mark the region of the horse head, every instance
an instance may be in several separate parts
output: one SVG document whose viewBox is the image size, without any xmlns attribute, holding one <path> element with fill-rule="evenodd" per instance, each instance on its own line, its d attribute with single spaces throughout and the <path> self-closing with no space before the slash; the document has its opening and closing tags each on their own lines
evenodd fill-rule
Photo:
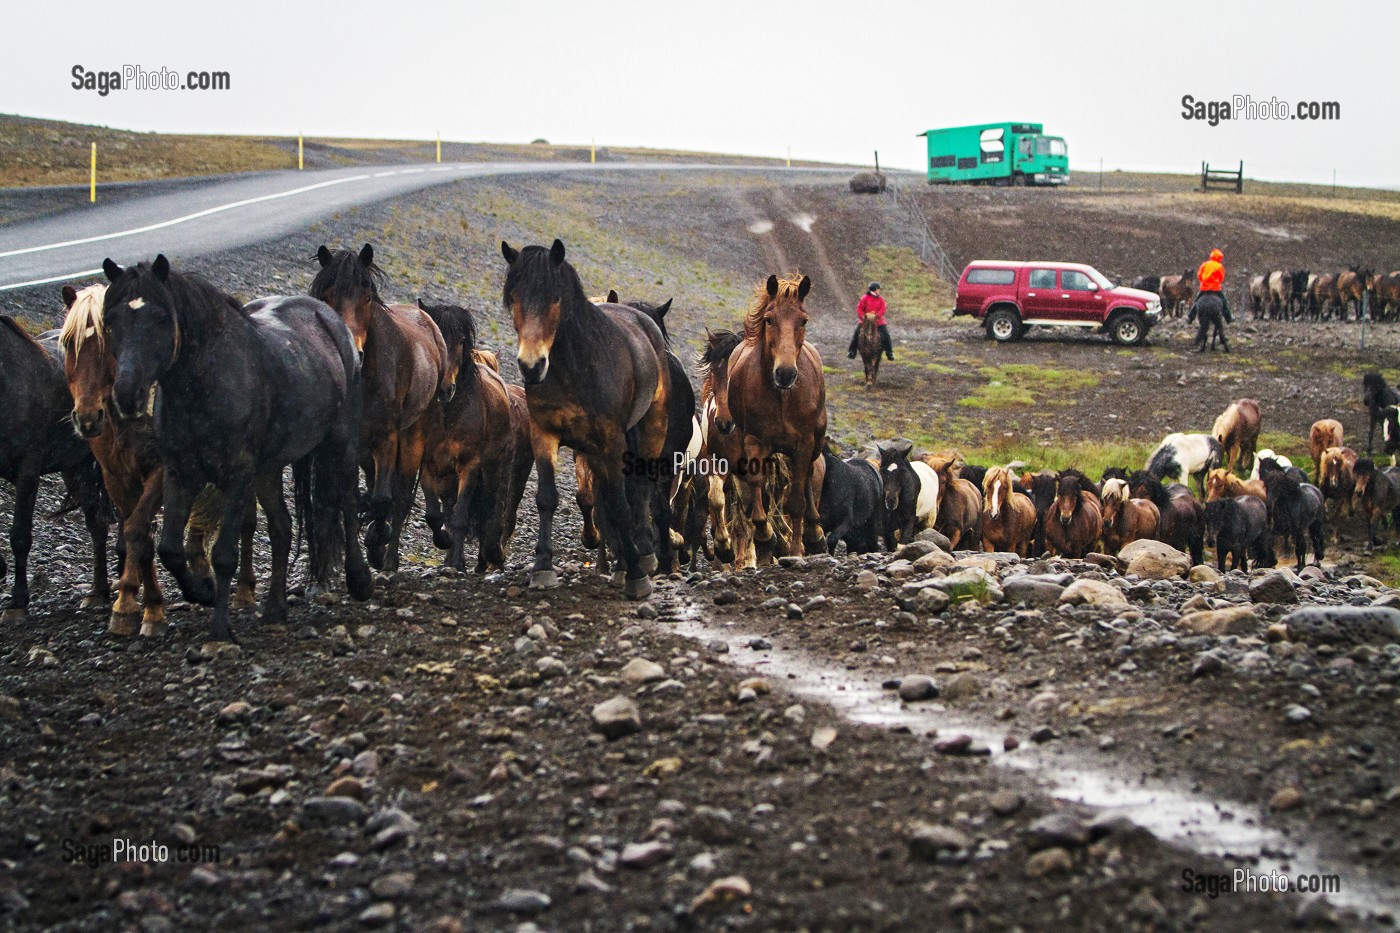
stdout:
<svg viewBox="0 0 1400 933">
<path fill-rule="evenodd" d="M 1161 509 L 1166 503 L 1167 495 L 1159 477 L 1147 470 L 1139 470 L 1131 473 L 1129 480 L 1129 486 L 1132 497 L 1148 499 Z"/>
<path fill-rule="evenodd" d="M 1074 473 L 1066 472 L 1060 476 L 1058 483 L 1055 504 L 1058 518 L 1062 525 L 1069 525 L 1081 503 L 1082 482 L 1080 476 Z"/>
<path fill-rule="evenodd" d="M 320 268 L 313 279 L 309 291 L 310 296 L 326 303 L 342 317 L 351 333 L 357 349 L 364 350 L 371 318 L 376 311 L 384 306 L 377 289 L 384 276 L 382 270 L 375 264 L 373 247 L 366 242 L 358 253 L 348 249 L 331 251 L 324 244 L 319 247 L 316 255 Z"/>
<path fill-rule="evenodd" d="M 503 241 L 500 248 L 508 266 L 502 301 L 510 312 L 518 338 L 517 360 L 523 380 L 527 385 L 537 385 L 546 379 L 556 338 L 570 311 L 588 303 L 577 273 L 565 260 L 566 250 L 561 240 L 555 239 L 550 248 L 527 246 L 518 251 Z"/>
<path fill-rule="evenodd" d="M 715 417 L 716 429 L 723 435 L 730 435 L 735 428 L 728 400 L 728 368 L 731 355 L 744 339 L 738 334 L 725 330 L 713 332 L 706 330 L 707 338 L 706 348 L 700 353 L 698 367 L 703 378 L 702 395 L 715 401 Z"/>
<path fill-rule="evenodd" d="M 1110 523 L 1129 501 L 1130 497 L 1127 481 L 1117 477 L 1106 480 L 1102 488 L 1103 516 L 1105 524 Z"/>
<path fill-rule="evenodd" d="M 107 286 L 99 284 L 77 291 L 69 285 L 63 285 L 62 294 L 67 311 L 60 333 L 60 342 L 63 348 L 65 374 L 74 403 L 71 418 L 75 429 L 82 438 L 94 438 L 102 434 L 105 418 L 105 403 L 110 396 L 115 374 L 113 360 L 106 347 L 102 309 Z M 81 352 L 86 345 L 87 353 Z"/>
<path fill-rule="evenodd" d="M 900 508 L 904 482 L 904 475 L 912 470 L 907 460 L 913 446 L 911 441 L 895 441 L 879 446 L 880 462 L 880 472 L 883 486 L 885 506 L 888 511 L 895 511 Z"/>
<path fill-rule="evenodd" d="M 1004 467 L 991 467 L 986 472 L 983 482 L 984 501 L 988 513 L 993 520 L 997 520 L 1012 490 L 1013 480 L 1011 471 Z"/>
<path fill-rule="evenodd" d="M 453 305 L 428 305 L 419 297 L 417 305 L 437 326 L 446 346 L 447 371 L 443 381 L 443 387 L 463 388 L 463 383 L 470 385 L 473 380 L 462 376 L 472 376 L 473 352 L 475 340 L 475 325 L 471 314 L 467 309 Z M 444 404 L 451 401 L 452 395 L 444 391 L 439 394 Z"/>
<path fill-rule="evenodd" d="M 1363 508 L 1371 492 L 1371 486 L 1378 475 L 1373 461 L 1368 458 L 1362 458 L 1357 460 L 1353 468 L 1353 474 L 1355 481 L 1353 492 L 1353 508 Z"/>
<path fill-rule="evenodd" d="M 1228 497 L 1230 488 L 1229 473 L 1225 468 L 1216 468 L 1209 471 L 1206 477 L 1205 485 L 1207 502 Z"/>
<path fill-rule="evenodd" d="M 762 358 L 769 367 L 773 386 L 780 391 L 790 390 L 796 384 L 808 317 L 803 302 L 813 286 L 810 277 L 780 279 L 775 275 L 770 275 L 745 321 L 745 338 L 749 343 L 758 342 L 761 346 Z"/>
<path fill-rule="evenodd" d="M 141 263 L 124 269 L 109 258 L 104 260 L 103 269 L 111 284 L 103 299 L 104 337 L 114 361 L 112 399 L 116 413 L 123 419 L 136 419 L 153 415 L 156 383 L 178 358 L 181 336 L 178 310 L 170 286 L 171 268 L 166 257 L 161 253 L 151 264 Z"/>
</svg>

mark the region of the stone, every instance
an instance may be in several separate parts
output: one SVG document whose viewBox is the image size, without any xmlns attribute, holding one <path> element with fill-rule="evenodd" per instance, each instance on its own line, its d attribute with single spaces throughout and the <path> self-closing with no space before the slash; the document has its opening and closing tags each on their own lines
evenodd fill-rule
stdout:
<svg viewBox="0 0 1400 933">
<path fill-rule="evenodd" d="M 967 699 L 977 696 L 980 692 L 980 685 L 974 676 L 966 672 L 959 672 L 948 678 L 941 686 L 939 693 L 945 700 L 956 701 Z"/>
<path fill-rule="evenodd" d="M 934 679 L 925 675 L 910 675 L 901 679 L 899 689 L 899 697 L 906 702 L 917 702 L 936 698 L 939 694 L 939 688 Z"/>
<path fill-rule="evenodd" d="M 1176 623 L 1179 627 L 1194 635 L 1222 636 L 1247 634 L 1256 631 L 1260 621 L 1251 606 L 1235 606 L 1226 609 L 1197 611 L 1185 615 Z"/>
<path fill-rule="evenodd" d="M 1400 642 L 1400 609 L 1374 606 L 1308 606 L 1288 614 L 1282 620 L 1291 641 L 1313 644 L 1382 644 Z"/>
<path fill-rule="evenodd" d="M 1280 571 L 1272 571 L 1252 581 L 1249 586 L 1249 593 L 1252 603 L 1297 603 L 1299 599 L 1293 584 L 1288 575 Z"/>
<path fill-rule="evenodd" d="M 619 676 L 623 682 L 632 685 L 641 685 L 666 679 L 666 671 L 661 665 L 646 658 L 637 657 L 629 661 L 619 672 Z"/>
<path fill-rule="evenodd" d="M 1059 598 L 1059 603 L 1073 606 L 1084 605 L 1108 608 L 1128 608 L 1131 604 L 1123 593 L 1116 587 L 1102 581 L 1080 578 L 1066 588 Z"/>
<path fill-rule="evenodd" d="M 913 562 L 928 554 L 942 550 L 938 545 L 930 541 L 919 540 L 915 539 L 898 547 L 894 553 L 894 559 Z"/>
<path fill-rule="evenodd" d="M 1090 842 L 1090 832 L 1087 822 L 1069 811 L 1057 811 L 1035 820 L 1026 830 L 1027 842 L 1032 849 L 1047 849 L 1052 847 L 1069 848 L 1082 847 Z"/>
<path fill-rule="evenodd" d="M 933 528 L 929 528 L 919 533 L 915 536 L 915 541 L 926 542 L 932 543 L 945 552 L 951 552 L 951 542 L 945 535 Z"/>
<path fill-rule="evenodd" d="M 1205 652 L 1197 656 L 1190 673 L 1193 678 L 1205 676 L 1219 672 L 1225 668 L 1225 663 L 1220 656 L 1213 652 Z"/>
<path fill-rule="evenodd" d="M 229 703 L 219 711 L 216 718 L 218 723 L 226 725 L 245 721 L 251 715 L 253 708 L 248 702 L 239 700 Z"/>
<path fill-rule="evenodd" d="M 301 820 L 304 824 L 312 826 L 331 826 L 365 822 L 368 816 L 368 811 L 364 804 L 352 798 L 343 796 L 309 798 L 303 803 L 301 811 Z"/>
<path fill-rule="evenodd" d="M 407 897 L 413 890 L 416 880 L 416 875 L 412 872 L 402 871 L 388 874 L 375 879 L 370 886 L 370 891 L 374 896 L 382 899 L 391 900 Z"/>
<path fill-rule="evenodd" d="M 855 579 L 855 586 L 857 590 L 867 591 L 875 589 L 878 585 L 878 577 L 873 571 L 867 570 L 862 570 L 857 575 Z"/>
<path fill-rule="evenodd" d="M 547 910 L 552 904 L 551 898 L 545 893 L 533 890 L 516 888 L 505 891 L 496 902 L 496 906 L 501 910 L 514 913 L 529 914 L 535 914 Z"/>
<path fill-rule="evenodd" d="M 819 727 L 813 731 L 811 739 L 811 744 L 813 748 L 820 750 L 824 750 L 830 747 L 835 741 L 838 734 L 836 729 L 832 727 Z"/>
<path fill-rule="evenodd" d="M 674 850 L 671 844 L 663 840 L 652 840 L 647 842 L 631 843 L 624 847 L 619 857 L 619 863 L 625 867 L 633 869 L 646 869 L 672 858 L 674 854 Z"/>
<path fill-rule="evenodd" d="M 1292 724 L 1302 724 L 1308 722 L 1312 717 L 1311 711 L 1306 707 L 1299 704 L 1291 704 L 1284 709 L 1284 717 L 1286 721 Z"/>
<path fill-rule="evenodd" d="M 740 600 L 738 593 L 731 589 L 724 589 L 717 593 L 714 599 L 715 606 L 725 606 L 737 604 Z"/>
<path fill-rule="evenodd" d="M 1286 811 L 1295 809 L 1303 804 L 1303 795 L 1297 787 L 1289 785 L 1280 789 L 1271 796 L 1268 805 L 1271 810 L 1278 811 Z"/>
<path fill-rule="evenodd" d="M 361 912 L 358 916 L 359 921 L 366 926 L 380 926 L 392 922 L 397 912 L 394 904 L 386 901 L 372 905 Z"/>
<path fill-rule="evenodd" d="M 928 585 L 947 594 L 952 602 L 973 601 L 985 604 L 999 602 L 1004 596 L 995 577 L 982 568 L 973 567 L 961 570 L 943 577 L 935 579 Z"/>
<path fill-rule="evenodd" d="M 1023 602 L 1029 606 L 1038 607 L 1052 606 L 1057 602 L 1065 590 L 1065 586 L 1027 574 L 1023 574 L 1011 577 L 1002 582 L 1001 587 L 1007 601 L 1014 604 Z"/>
<path fill-rule="evenodd" d="M 740 898 L 749 897 L 752 893 L 752 887 L 744 877 L 735 875 L 718 879 L 713 882 L 698 896 L 691 903 L 689 911 L 693 914 Z"/>
<path fill-rule="evenodd" d="M 926 862 L 935 862 L 942 852 L 955 852 L 967 849 L 971 846 L 971 839 L 960 830 L 949 826 L 932 824 L 922 821 L 915 821 L 910 827 L 908 842 L 911 857 Z"/>
<path fill-rule="evenodd" d="M 1127 572 L 1146 580 L 1167 580 L 1185 578 L 1192 567 L 1190 556 L 1163 542 L 1150 539 L 1139 539 L 1124 546 L 1117 556 L 1127 563 Z"/>
<path fill-rule="evenodd" d="M 957 756 L 968 754 L 973 744 L 972 736 L 965 734 L 958 734 L 951 736 L 937 738 L 933 744 L 934 750 L 940 754 Z"/>
<path fill-rule="evenodd" d="M 954 562 L 953 558 L 945 552 L 935 548 L 917 559 L 911 564 L 916 571 L 924 572 L 952 566 Z"/>
<path fill-rule="evenodd" d="M 1204 564 L 1199 564 L 1189 568 L 1188 579 L 1191 583 L 1208 584 L 1219 582 L 1224 578 L 1223 574 L 1214 567 Z"/>
<path fill-rule="evenodd" d="M 349 775 L 345 775 L 333 781 L 326 789 L 324 796 L 329 797 L 346 797 L 358 800 L 364 800 L 367 794 L 366 787 L 364 781 L 357 777 Z"/>
<path fill-rule="evenodd" d="M 1018 792 L 1008 790 L 994 792 L 988 799 L 988 807 L 997 815 L 1003 817 L 1011 816 L 1020 810 L 1024 804 L 1024 799 Z"/>
<path fill-rule="evenodd" d="M 1039 878 L 1050 874 L 1061 873 L 1069 873 L 1073 871 L 1074 865 L 1072 857 L 1068 851 L 1062 848 L 1055 847 L 1043 850 L 1032 855 L 1025 864 L 1025 875 L 1030 878 Z"/>
<path fill-rule="evenodd" d="M 635 702 L 624 696 L 618 696 L 594 706 L 591 713 L 594 724 L 603 735 L 610 740 L 619 738 L 641 731 L 640 711 Z"/>
</svg>

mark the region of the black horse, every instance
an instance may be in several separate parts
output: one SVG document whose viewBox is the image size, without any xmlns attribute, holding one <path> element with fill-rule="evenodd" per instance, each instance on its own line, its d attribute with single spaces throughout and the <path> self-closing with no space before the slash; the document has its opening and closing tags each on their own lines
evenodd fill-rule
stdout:
<svg viewBox="0 0 1400 933">
<path fill-rule="evenodd" d="M 1225 571 L 1227 554 L 1231 559 L 1231 568 L 1248 572 L 1251 554 L 1258 567 L 1272 567 L 1276 563 L 1269 526 L 1268 510 L 1264 502 L 1253 496 L 1242 496 L 1234 498 L 1222 498 L 1208 502 L 1205 507 L 1207 534 L 1212 537 L 1217 554 L 1217 565 L 1221 573 Z"/>
<path fill-rule="evenodd" d="M 1292 537 L 1297 571 L 1301 571 L 1306 564 L 1308 539 L 1311 539 L 1314 556 L 1320 565 L 1323 556 L 1324 497 L 1318 488 L 1307 482 L 1301 482 L 1291 469 L 1278 469 L 1276 462 L 1273 469 L 1264 469 L 1261 461 L 1261 476 L 1267 492 L 1267 503 L 1272 533 Z"/>
<path fill-rule="evenodd" d="M 912 450 L 912 441 L 895 441 L 878 446 L 883 498 L 884 502 L 882 532 L 887 550 L 894 551 L 898 543 L 907 543 L 913 538 L 918 522 L 918 502 L 922 484 L 908 458 Z"/>
<path fill-rule="evenodd" d="M 1032 552 L 1035 557 L 1046 553 L 1046 521 L 1049 510 L 1053 506 L 1058 489 L 1059 476 L 1058 472 L 1046 469 L 1030 475 L 1030 482 L 1024 493 L 1030 497 L 1035 509 L 1036 519 L 1033 533 Z"/>
<path fill-rule="evenodd" d="M 25 619 L 29 602 L 28 560 L 32 545 L 33 518 L 41 476 L 60 472 L 70 498 L 81 506 L 94 551 L 92 587 L 82 603 L 84 608 L 105 606 L 111 597 L 107 569 L 108 505 L 95 459 L 69 420 L 73 405 L 64 372 L 61 347 L 53 336 L 36 341 L 9 316 L 0 315 L 0 477 L 15 486 L 14 514 L 10 530 L 10 543 L 15 563 L 15 578 L 7 608 L 0 615 L 0 621 L 13 622 Z M 0 554 L 0 580 L 7 574 L 4 558 Z"/>
<path fill-rule="evenodd" d="M 284 621 L 292 523 L 282 491 L 283 467 L 292 464 L 298 516 L 307 532 L 313 589 L 329 586 L 332 568 L 343 560 L 348 590 L 358 600 L 371 596 L 373 582 L 359 542 L 356 493 L 360 406 L 358 357 L 349 329 L 329 306 L 308 297 L 258 299 L 244 307 L 199 277 L 174 272 L 165 256 L 124 269 L 108 258 L 102 266 L 111 284 L 104 302 L 105 327 L 116 369 L 112 403 L 123 421 L 151 416 L 158 448 L 165 464 L 164 511 L 158 554 L 188 600 L 212 605 L 211 638 L 230 641 L 229 588 L 238 560 L 238 537 L 251 496 L 255 495 L 267 514 L 273 569 L 262 610 L 264 621 Z M 216 585 L 189 573 L 182 537 L 194 498 L 209 483 L 224 496 L 224 516 L 212 557 Z"/>
<path fill-rule="evenodd" d="M 1363 375 L 1363 403 L 1368 411 L 1369 419 L 1367 449 L 1368 456 L 1373 453 L 1374 432 L 1377 425 L 1384 422 L 1386 409 L 1390 407 L 1400 405 L 1400 392 L 1388 386 L 1382 374 L 1378 372 L 1370 372 Z"/>
<path fill-rule="evenodd" d="M 879 541 L 883 528 L 883 490 L 880 475 L 869 461 L 858 457 L 843 460 L 829 451 L 824 451 L 825 473 L 820 508 L 821 524 L 826 533 L 828 553 L 835 554 L 838 544 L 844 541 L 850 554 L 860 554 L 879 550 Z"/>
<path fill-rule="evenodd" d="M 1205 352 L 1208 336 L 1211 350 L 1215 349 L 1217 339 L 1223 347 L 1224 352 L 1229 353 L 1229 345 L 1223 326 L 1227 319 L 1225 303 L 1219 292 L 1206 291 L 1199 294 L 1192 305 L 1188 318 L 1188 324 L 1199 318 L 1198 330 L 1193 347 L 1198 352 Z"/>
<path fill-rule="evenodd" d="M 1150 499 L 1159 509 L 1158 539 L 1184 552 L 1189 552 L 1193 565 L 1202 563 L 1206 523 L 1205 511 L 1186 485 L 1175 483 L 1165 486 L 1154 472 L 1139 470 L 1131 473 L 1128 481 L 1131 497 Z"/>
</svg>

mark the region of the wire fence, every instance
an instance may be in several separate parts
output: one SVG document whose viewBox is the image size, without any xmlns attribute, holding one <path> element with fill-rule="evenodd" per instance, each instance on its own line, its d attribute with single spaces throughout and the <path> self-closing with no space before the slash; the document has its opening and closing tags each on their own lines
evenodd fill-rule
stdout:
<svg viewBox="0 0 1400 933">
<path fill-rule="evenodd" d="M 920 241 L 919 254 L 926 264 L 936 269 L 940 278 L 949 283 L 956 282 L 960 271 L 931 231 L 921 208 L 916 198 L 909 194 L 901 193 L 898 182 L 892 179 L 887 187 L 896 210 L 905 213 L 913 223 Z"/>
</svg>

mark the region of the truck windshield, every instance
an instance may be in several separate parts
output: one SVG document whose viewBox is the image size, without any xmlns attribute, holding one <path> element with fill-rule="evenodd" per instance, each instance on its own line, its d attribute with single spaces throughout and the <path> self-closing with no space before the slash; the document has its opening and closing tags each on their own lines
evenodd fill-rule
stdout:
<svg viewBox="0 0 1400 933">
<path fill-rule="evenodd" d="M 1110 289 L 1114 287 L 1112 283 L 1103 274 L 1092 268 L 1088 268 L 1088 275 L 1098 284 L 1101 289 Z"/>
<path fill-rule="evenodd" d="M 1035 142 L 1035 150 L 1037 155 L 1045 155 L 1062 157 L 1067 154 L 1067 148 L 1064 140 L 1059 138 L 1042 136 L 1037 138 Z"/>
</svg>

